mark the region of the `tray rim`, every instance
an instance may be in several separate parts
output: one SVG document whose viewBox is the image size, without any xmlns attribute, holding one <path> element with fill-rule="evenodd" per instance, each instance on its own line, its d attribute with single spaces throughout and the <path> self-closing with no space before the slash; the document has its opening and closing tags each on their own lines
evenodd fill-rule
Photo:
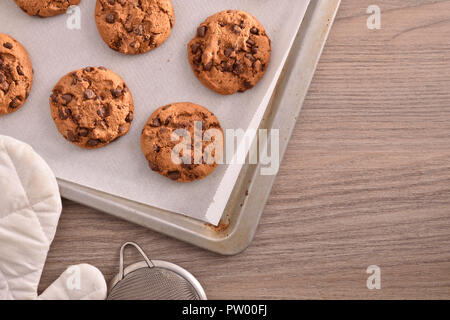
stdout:
<svg viewBox="0 0 450 320">
<path fill-rule="evenodd" d="M 257 174 L 262 167 L 260 163 L 256 165 L 244 164 L 224 213 L 221 224 L 217 228 L 200 221 L 178 214 L 135 202 L 70 182 L 58 179 L 61 195 L 66 198 L 177 239 L 216 253 L 224 255 L 234 255 L 242 252 L 249 246 L 253 239 L 266 203 L 277 175 L 269 176 L 264 176 Z M 280 165 L 283 158 L 300 112 L 309 87 L 339 7 L 342 0 L 312 0 L 308 7 L 306 14 L 297 34 L 295 41 L 273 94 L 260 128 L 278 128 L 280 132 Z M 278 108 L 278 112 L 273 112 L 274 108 Z"/>
</svg>

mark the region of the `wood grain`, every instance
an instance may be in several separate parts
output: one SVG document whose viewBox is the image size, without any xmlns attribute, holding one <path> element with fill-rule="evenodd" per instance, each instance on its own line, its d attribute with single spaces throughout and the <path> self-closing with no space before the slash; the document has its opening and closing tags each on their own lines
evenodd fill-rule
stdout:
<svg viewBox="0 0 450 320">
<path fill-rule="evenodd" d="M 64 210 L 55 240 L 51 248 L 40 286 L 42 292 L 68 265 L 85 262 L 98 266 L 109 281 L 117 271 L 119 246 L 125 241 L 132 240 L 141 244 L 151 257 L 171 261 L 186 268 L 196 275 L 211 299 L 254 299 L 263 298 L 326 299 L 427 298 L 450 299 L 450 1 L 414 0 L 344 0 L 323 55 L 254 241 L 244 253 L 233 257 L 221 257 L 69 201 L 64 201 Z M 366 7 L 376 3 L 382 8 L 382 29 L 371 31 L 366 28 Z M 366 268 L 372 264 L 381 266 L 383 289 L 370 291 L 366 287 Z"/>
</svg>

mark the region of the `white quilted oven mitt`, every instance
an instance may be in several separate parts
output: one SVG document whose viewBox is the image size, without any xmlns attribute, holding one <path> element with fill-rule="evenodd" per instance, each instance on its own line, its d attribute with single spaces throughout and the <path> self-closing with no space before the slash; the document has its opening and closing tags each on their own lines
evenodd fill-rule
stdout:
<svg viewBox="0 0 450 320">
<path fill-rule="evenodd" d="M 97 268 L 89 265 L 81 265 L 69 267 L 39 298 L 37 294 L 37 289 L 50 245 L 53 240 L 62 208 L 61 200 L 55 176 L 43 159 L 28 145 L 12 138 L 0 135 L 0 299 L 18 299 L 22 300 L 37 299 L 105 299 L 107 290 L 106 284 L 103 276 Z"/>
</svg>

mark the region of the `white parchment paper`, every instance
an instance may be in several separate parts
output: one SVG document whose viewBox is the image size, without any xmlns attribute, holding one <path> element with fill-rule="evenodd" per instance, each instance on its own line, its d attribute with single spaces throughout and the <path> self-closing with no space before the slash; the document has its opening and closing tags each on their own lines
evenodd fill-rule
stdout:
<svg viewBox="0 0 450 320">
<path fill-rule="evenodd" d="M 220 165 L 212 175 L 202 180 L 187 184 L 176 183 L 151 171 L 140 149 L 140 133 L 147 119 L 156 108 L 169 103 L 189 101 L 205 106 L 215 113 L 224 129 L 258 127 L 267 104 L 310 0 L 173 0 L 176 16 L 176 20 L 172 35 L 162 46 L 148 53 L 137 56 L 125 56 L 110 49 L 102 40 L 97 31 L 94 19 L 95 0 L 83 0 L 79 6 L 81 15 L 81 30 L 70 30 L 67 26 L 68 14 L 44 19 L 28 16 L 19 9 L 12 0 L 0 2 L 0 32 L 9 34 L 23 44 L 29 52 L 35 73 L 34 84 L 27 102 L 19 111 L 7 116 L 0 117 L 0 134 L 8 135 L 29 143 L 49 164 L 59 178 L 125 198 L 182 214 L 214 224 L 218 224 L 241 167 L 237 165 Z M 231 96 L 221 96 L 203 87 L 191 71 L 187 58 L 187 44 L 195 34 L 197 26 L 209 16 L 225 9 L 237 9 L 247 11 L 256 17 L 265 27 L 272 40 L 272 60 L 266 75 L 255 88 L 244 93 Z M 50 115 L 48 98 L 55 83 L 64 75 L 71 71 L 88 66 L 106 66 L 123 77 L 132 93 L 135 103 L 135 116 L 129 133 L 109 146 L 96 150 L 83 150 L 67 142 L 57 131 Z"/>
</svg>

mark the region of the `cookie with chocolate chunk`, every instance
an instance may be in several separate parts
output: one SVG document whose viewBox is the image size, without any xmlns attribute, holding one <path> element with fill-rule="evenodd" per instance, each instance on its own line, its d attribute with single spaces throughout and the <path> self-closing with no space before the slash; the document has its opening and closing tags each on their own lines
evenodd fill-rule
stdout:
<svg viewBox="0 0 450 320">
<path fill-rule="evenodd" d="M 63 14 L 67 11 L 68 7 L 72 5 L 78 5 L 80 2 L 80 0 L 14 0 L 17 5 L 25 12 L 30 16 L 51 17 L 56 15 Z"/>
<path fill-rule="evenodd" d="M 25 48 L 17 41 L 6 34 L 0 33 L 0 115 L 12 113 L 22 107 L 28 97 L 30 91 L 32 86 L 33 78 L 33 74 L 32 65 L 28 54 Z"/>
<path fill-rule="evenodd" d="M 141 0 L 137 1 L 117 0 L 97 0 L 95 12 L 95 17 L 98 30 L 102 38 L 110 48 L 125 54 L 141 54 L 151 50 L 161 45 L 170 36 L 175 20 L 174 10 L 170 0 Z"/>
<path fill-rule="evenodd" d="M 187 102 L 167 105 L 158 109 L 151 115 L 142 131 L 141 140 L 141 148 L 152 170 L 175 181 L 182 182 L 189 182 L 203 178 L 212 173 L 217 166 L 217 159 L 221 159 L 223 151 L 223 131 L 216 116 L 203 106 Z"/>
<path fill-rule="evenodd" d="M 246 12 L 233 10 L 226 10 L 218 13 L 208 18 L 197 28 L 196 35 L 188 45 L 188 55 L 190 64 L 194 73 L 203 84 L 210 89 L 220 94 L 227 95 L 245 91 L 254 87 L 261 79 L 267 70 L 271 56 L 271 42 L 264 28 L 258 20 Z"/>
<path fill-rule="evenodd" d="M 63 77 L 55 86 L 50 97 L 50 104 L 51 114 L 58 130 L 68 141 L 80 147 L 90 149 L 102 147 L 124 135 L 129 131 L 134 113 L 134 107 L 132 95 L 122 78 L 113 72 L 103 67 L 88 67 L 70 73 Z"/>
</svg>

